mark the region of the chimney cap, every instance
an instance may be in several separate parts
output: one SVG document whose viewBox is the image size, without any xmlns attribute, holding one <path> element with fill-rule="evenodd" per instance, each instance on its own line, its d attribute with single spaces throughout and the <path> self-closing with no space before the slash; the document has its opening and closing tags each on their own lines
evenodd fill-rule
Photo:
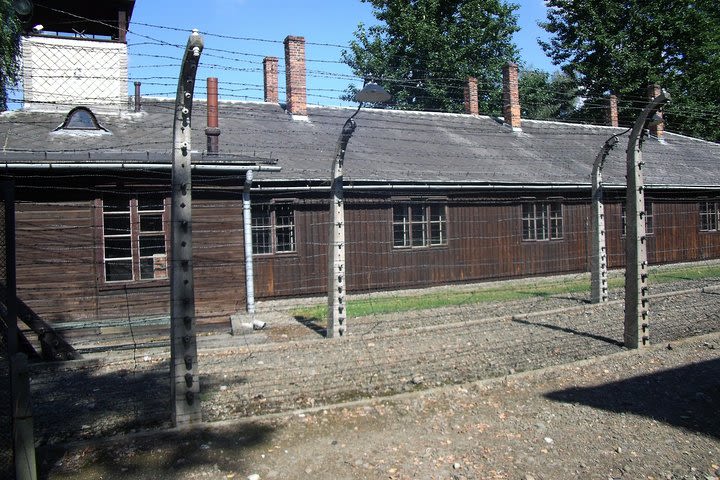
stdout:
<svg viewBox="0 0 720 480">
<path fill-rule="evenodd" d="M 299 36 L 289 35 L 285 38 L 284 43 L 293 42 L 305 42 L 305 38 L 303 36 Z"/>
</svg>

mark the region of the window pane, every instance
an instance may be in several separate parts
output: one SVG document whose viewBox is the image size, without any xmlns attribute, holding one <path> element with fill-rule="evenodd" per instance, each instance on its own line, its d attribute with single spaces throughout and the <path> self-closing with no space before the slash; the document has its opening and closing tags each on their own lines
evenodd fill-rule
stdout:
<svg viewBox="0 0 720 480">
<path fill-rule="evenodd" d="M 550 232 L 550 239 L 560 239 L 563 237 L 562 232 L 562 218 L 551 219 Z"/>
<path fill-rule="evenodd" d="M 121 237 L 119 238 L 105 238 L 105 258 L 125 258 L 132 257 L 131 242 L 130 237 Z"/>
<path fill-rule="evenodd" d="M 290 206 L 278 206 L 275 211 L 276 213 L 276 226 L 294 226 L 294 209 Z"/>
<path fill-rule="evenodd" d="M 254 208 L 252 210 L 252 227 L 263 227 L 270 226 L 271 217 L 270 210 L 265 206 Z"/>
<path fill-rule="evenodd" d="M 426 221 L 426 210 L 424 206 L 411 206 L 411 219 L 412 223 L 422 223 Z"/>
<path fill-rule="evenodd" d="M 149 211 L 151 210 L 160 211 L 164 210 L 164 198 L 160 197 L 150 196 L 144 196 L 142 197 L 138 197 L 138 210 L 143 211 Z"/>
<path fill-rule="evenodd" d="M 419 206 L 415 205 L 410 207 L 411 219 L 412 245 L 414 247 L 425 246 L 427 243 L 426 239 L 427 237 L 426 210 L 425 206 Z"/>
<path fill-rule="evenodd" d="M 140 275 L 141 279 L 151 279 L 155 278 L 154 273 L 154 260 L 152 256 L 148 258 L 140 258 Z"/>
<path fill-rule="evenodd" d="M 295 252 L 295 241 L 294 208 L 290 205 L 280 205 L 275 207 L 276 247 L 276 252 Z"/>
<path fill-rule="evenodd" d="M 654 229 L 653 220 L 653 212 L 652 203 L 646 201 L 645 206 L 645 225 L 647 234 L 652 234 Z"/>
<path fill-rule="evenodd" d="M 445 243 L 445 235 L 443 229 L 443 224 L 439 223 L 431 223 L 430 230 L 431 236 L 430 241 L 431 239 L 431 245 L 441 245 Z"/>
<path fill-rule="evenodd" d="M 536 238 L 535 231 L 535 205 L 530 203 L 522 204 L 522 218 L 523 236 L 523 240 L 533 240 Z"/>
<path fill-rule="evenodd" d="M 163 232 L 163 217 L 162 213 L 150 214 L 145 213 L 140 215 L 140 232 Z"/>
<path fill-rule="evenodd" d="M 621 216 L 622 231 L 621 233 L 624 237 L 627 233 L 627 220 L 626 205 L 622 203 L 621 210 Z"/>
<path fill-rule="evenodd" d="M 282 228 L 277 228 L 276 233 L 277 247 L 277 252 L 291 252 L 295 251 L 295 247 L 294 228 L 284 227 Z"/>
<path fill-rule="evenodd" d="M 251 218 L 252 230 L 253 254 L 267 254 L 272 253 L 272 240 L 271 217 L 271 212 L 267 205 L 252 207 L 252 220 Z"/>
<path fill-rule="evenodd" d="M 267 254 L 272 253 L 271 232 L 269 229 L 255 229 L 255 227 L 252 231 L 253 250 L 253 254 Z"/>
<path fill-rule="evenodd" d="M 432 205 L 430 208 L 430 221 L 433 222 L 440 221 L 444 219 L 445 215 L 445 209 L 443 206 L 437 205 Z"/>
<path fill-rule="evenodd" d="M 523 219 L 523 240 L 535 240 L 535 234 L 534 219 L 527 218 L 529 219 Z"/>
<path fill-rule="evenodd" d="M 393 206 L 393 223 L 406 223 L 408 219 L 408 207 L 403 205 L 404 206 Z"/>
<path fill-rule="evenodd" d="M 105 261 L 105 278 L 107 282 L 118 281 L 128 281 L 133 279 L 132 274 L 132 260 L 128 259 L 129 260 L 111 261 Z"/>
<path fill-rule="evenodd" d="M 540 204 L 537 206 L 536 213 L 538 216 L 536 222 L 536 236 L 537 240 L 546 240 L 549 238 L 548 205 L 546 204 Z"/>
<path fill-rule="evenodd" d="M 393 229 L 394 247 L 405 247 L 409 246 L 409 232 L 406 224 L 394 224 Z"/>
<path fill-rule="evenodd" d="M 103 212 L 127 212 L 128 216 L 130 212 L 130 202 L 129 198 L 125 197 L 108 197 L 103 200 Z"/>
<path fill-rule="evenodd" d="M 563 228 L 562 209 L 562 205 L 559 203 L 553 203 L 550 207 L 550 239 L 559 239 L 563 237 Z"/>
<path fill-rule="evenodd" d="M 128 211 L 128 215 L 120 214 L 121 215 L 113 214 L 105 214 L 103 218 L 104 228 L 104 235 L 130 235 L 130 216 Z"/>
<path fill-rule="evenodd" d="M 140 248 L 140 257 L 146 257 L 151 256 L 155 254 L 160 254 L 165 253 L 165 242 L 164 235 L 144 235 L 139 238 Z"/>
<path fill-rule="evenodd" d="M 717 226 L 716 204 L 712 202 L 700 202 L 700 212 L 701 230 L 706 231 L 716 230 Z"/>
<path fill-rule="evenodd" d="M 425 246 L 426 240 L 426 223 L 412 223 L 412 246 L 417 247 L 421 246 Z"/>
<path fill-rule="evenodd" d="M 444 206 L 436 205 L 432 205 L 430 208 L 430 245 L 442 245 L 447 243 L 445 208 Z"/>
<path fill-rule="evenodd" d="M 72 114 L 67 120 L 65 127 L 67 129 L 97 129 L 95 122 L 91 113 L 86 110 L 82 109 L 78 109 L 72 113 Z"/>
<path fill-rule="evenodd" d="M 717 204 L 713 202 L 701 202 L 700 207 L 701 230 L 706 231 L 713 231 L 717 230 Z"/>
<path fill-rule="evenodd" d="M 393 243 L 394 247 L 410 247 L 409 232 L 408 206 L 393 206 Z"/>
</svg>

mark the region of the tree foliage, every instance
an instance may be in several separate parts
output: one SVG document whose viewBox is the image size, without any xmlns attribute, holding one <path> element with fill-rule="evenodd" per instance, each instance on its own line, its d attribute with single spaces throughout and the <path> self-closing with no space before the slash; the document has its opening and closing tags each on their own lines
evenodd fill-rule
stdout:
<svg viewBox="0 0 720 480">
<path fill-rule="evenodd" d="M 546 120 L 564 120 L 569 121 L 573 119 L 577 112 L 576 105 L 578 94 L 578 89 L 574 80 L 567 75 L 560 72 L 550 73 L 537 69 L 520 70 L 519 79 L 519 92 L 521 103 L 521 118 L 526 118 Z"/>
<path fill-rule="evenodd" d="M 383 85 L 393 97 L 393 105 L 403 109 L 434 110 L 455 112 L 463 110 L 463 87 L 468 76 L 478 78 L 480 110 L 486 112 L 499 112 L 501 104 L 502 65 L 508 61 L 516 61 L 519 53 L 512 40 L 512 34 L 518 30 L 515 12 L 517 6 L 498 0 L 361 0 L 372 5 L 374 15 L 381 23 L 368 27 L 360 24 L 349 50 L 343 51 L 343 61 L 349 65 L 358 77 L 381 79 Z"/>
<path fill-rule="evenodd" d="M 671 93 L 673 101 L 666 111 L 668 129 L 717 141 L 720 137 L 720 35 L 720 4 L 715 0 L 667 0 L 663 2 L 648 2 L 641 0 L 548 0 L 548 20 L 541 25 L 552 35 L 549 42 L 540 42 L 544 50 L 565 73 L 574 77 L 584 89 L 584 95 L 590 99 L 603 97 L 610 92 L 617 94 L 624 103 L 632 102 L 632 108 L 620 109 L 621 122 L 630 123 L 645 102 L 647 84 L 658 83 Z"/>
<path fill-rule="evenodd" d="M 20 49 L 20 40 L 22 32 L 22 27 L 20 22 L 17 18 L 12 5 L 12 0 L 0 0 L 0 111 L 7 110 L 7 89 L 17 83 L 19 70 L 18 56 Z"/>
</svg>

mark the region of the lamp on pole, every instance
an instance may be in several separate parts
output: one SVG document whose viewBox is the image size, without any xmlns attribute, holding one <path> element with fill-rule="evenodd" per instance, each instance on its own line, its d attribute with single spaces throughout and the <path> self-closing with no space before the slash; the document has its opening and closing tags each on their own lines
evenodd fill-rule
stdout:
<svg viewBox="0 0 720 480">
<path fill-rule="evenodd" d="M 356 128 L 354 117 L 358 114 L 364 103 L 381 103 L 386 102 L 392 97 L 382 87 L 374 83 L 368 83 L 355 95 L 355 99 L 359 104 L 357 109 L 345 122 L 340 134 L 332 166 L 330 216 L 330 238 L 328 256 L 328 320 L 326 334 L 327 338 L 343 337 L 347 331 L 346 318 L 346 283 L 345 254 L 345 233 L 344 210 L 343 177 L 343 166 L 345 153 L 348 143 Z"/>
<path fill-rule="evenodd" d="M 627 153 L 626 235 L 625 249 L 626 257 L 625 290 L 624 347 L 637 349 L 649 345 L 649 304 L 647 280 L 648 274 L 644 188 L 643 172 L 645 164 L 642 158 L 642 145 L 646 128 L 655 122 L 663 121 L 656 113 L 670 98 L 669 94 L 662 92 L 644 108 L 632 128 L 628 142 Z"/>
</svg>

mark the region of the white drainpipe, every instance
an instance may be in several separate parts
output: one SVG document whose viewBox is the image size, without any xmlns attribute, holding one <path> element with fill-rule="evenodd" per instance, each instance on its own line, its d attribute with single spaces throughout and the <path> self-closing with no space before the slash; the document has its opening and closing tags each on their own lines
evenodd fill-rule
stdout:
<svg viewBox="0 0 720 480">
<path fill-rule="evenodd" d="M 253 251 L 251 225 L 251 211 L 250 190 L 253 178 L 253 170 L 247 170 L 245 180 L 243 194 L 243 227 L 244 235 L 246 290 L 246 309 L 249 314 L 255 314 L 254 286 L 253 261 Z"/>
</svg>

